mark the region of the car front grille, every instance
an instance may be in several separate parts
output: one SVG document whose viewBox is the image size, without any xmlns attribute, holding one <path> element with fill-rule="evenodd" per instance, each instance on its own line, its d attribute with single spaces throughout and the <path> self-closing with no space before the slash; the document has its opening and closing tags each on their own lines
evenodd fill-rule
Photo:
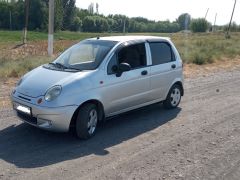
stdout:
<svg viewBox="0 0 240 180">
<path fill-rule="evenodd" d="M 18 96 L 18 97 L 27 101 L 31 101 L 31 99 L 21 96 Z"/>
</svg>

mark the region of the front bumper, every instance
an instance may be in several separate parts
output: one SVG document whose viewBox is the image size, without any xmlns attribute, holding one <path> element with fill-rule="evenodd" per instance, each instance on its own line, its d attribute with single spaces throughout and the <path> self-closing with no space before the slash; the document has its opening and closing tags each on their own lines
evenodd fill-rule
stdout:
<svg viewBox="0 0 240 180">
<path fill-rule="evenodd" d="M 44 107 L 27 102 L 14 96 L 11 96 L 12 104 L 17 103 L 30 108 L 31 110 L 31 115 L 29 115 L 15 109 L 14 110 L 17 116 L 23 121 L 36 127 L 47 130 L 51 131 L 60 132 L 67 132 L 69 129 L 70 123 L 73 115 L 75 111 L 78 107 L 77 105 L 66 106 L 53 108 L 51 107 Z"/>
</svg>

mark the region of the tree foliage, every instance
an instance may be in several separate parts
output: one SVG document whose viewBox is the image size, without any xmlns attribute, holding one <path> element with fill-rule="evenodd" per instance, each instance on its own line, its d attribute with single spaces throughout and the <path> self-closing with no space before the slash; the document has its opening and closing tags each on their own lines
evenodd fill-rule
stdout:
<svg viewBox="0 0 240 180">
<path fill-rule="evenodd" d="M 186 13 L 184 13 L 180 15 L 176 21 L 179 25 L 181 30 L 189 30 L 191 21 L 191 17 L 190 14 Z"/>
<path fill-rule="evenodd" d="M 209 25 L 208 21 L 207 21 L 203 18 L 199 18 L 197 19 L 193 19 L 190 26 L 192 31 L 195 32 L 206 32 L 208 29 Z"/>
<path fill-rule="evenodd" d="M 62 0 L 55 0 L 55 4 L 54 17 L 54 29 L 57 30 L 61 30 L 63 26 L 63 16 L 64 10 L 62 4 Z"/>
<path fill-rule="evenodd" d="M 195 19 L 191 20 L 191 16 L 187 13 L 183 13 L 177 18 L 175 22 L 165 21 L 155 21 L 149 20 L 143 17 L 136 17 L 130 18 L 124 15 L 117 14 L 105 16 L 98 13 L 99 9 L 99 5 L 96 5 L 96 12 L 94 9 L 95 5 L 92 3 L 90 4 L 88 9 L 81 9 L 76 7 L 75 4 L 76 0 L 55 0 L 55 8 L 54 27 L 55 31 L 60 30 L 80 31 L 89 32 L 155 32 L 172 33 L 187 29 L 190 29 L 194 32 L 206 32 L 210 24 L 204 19 Z M 0 0 L 0 29 L 5 29 L 22 30 L 24 23 L 24 0 L 12 1 L 8 1 L 10 2 Z M 48 23 L 48 6 L 49 0 L 30 0 L 29 21 L 29 25 L 28 29 L 33 30 L 47 31 Z M 232 31 L 240 31 L 240 26 L 239 25 L 232 23 Z"/>
<path fill-rule="evenodd" d="M 75 0 L 62 0 L 63 14 L 63 22 L 62 20 L 63 27 L 62 25 L 62 30 L 70 30 L 72 25 L 73 25 L 73 22 L 75 14 L 76 11 L 74 10 L 76 9 L 75 4 Z"/>
</svg>

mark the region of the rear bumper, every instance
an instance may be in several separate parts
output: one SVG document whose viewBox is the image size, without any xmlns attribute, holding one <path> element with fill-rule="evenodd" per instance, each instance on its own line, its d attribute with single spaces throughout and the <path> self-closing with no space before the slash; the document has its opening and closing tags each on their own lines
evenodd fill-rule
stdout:
<svg viewBox="0 0 240 180">
<path fill-rule="evenodd" d="M 60 132 L 66 132 L 69 130 L 69 126 L 73 115 L 78 106 L 74 105 L 70 106 L 58 107 L 54 108 L 44 107 L 38 106 L 24 101 L 13 96 L 10 98 L 12 99 L 12 103 L 18 103 L 27 107 L 31 108 L 31 115 L 28 115 L 19 111 L 14 109 L 14 110 L 16 114 L 22 121 L 39 128 L 51 131 Z"/>
</svg>

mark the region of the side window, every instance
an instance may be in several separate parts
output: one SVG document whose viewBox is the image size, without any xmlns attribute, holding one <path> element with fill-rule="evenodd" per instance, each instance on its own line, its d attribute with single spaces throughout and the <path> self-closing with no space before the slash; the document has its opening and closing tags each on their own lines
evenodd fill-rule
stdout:
<svg viewBox="0 0 240 180">
<path fill-rule="evenodd" d="M 131 45 L 123 48 L 118 52 L 118 56 L 117 57 L 119 64 L 122 63 L 128 63 L 131 67 L 131 69 L 134 69 L 139 68 L 145 66 L 146 66 L 146 56 L 145 45 L 144 43 L 140 43 L 140 44 Z"/>
<path fill-rule="evenodd" d="M 170 45 L 171 44 L 169 44 L 165 42 L 153 42 L 155 43 L 150 43 L 150 47 L 152 59 L 152 65 L 156 65 L 166 63 L 168 63 L 172 61 L 175 61 L 175 57 L 172 51 L 172 49 Z"/>
<path fill-rule="evenodd" d="M 144 43 L 140 43 L 140 44 L 131 45 L 126 47 L 124 47 L 117 52 L 117 54 L 114 54 L 109 62 L 107 69 L 107 73 L 109 74 L 113 74 L 112 69 L 113 66 L 122 63 L 128 63 L 131 67 L 131 69 L 134 69 L 146 66 L 147 65 L 146 56 L 145 44 Z"/>
</svg>

